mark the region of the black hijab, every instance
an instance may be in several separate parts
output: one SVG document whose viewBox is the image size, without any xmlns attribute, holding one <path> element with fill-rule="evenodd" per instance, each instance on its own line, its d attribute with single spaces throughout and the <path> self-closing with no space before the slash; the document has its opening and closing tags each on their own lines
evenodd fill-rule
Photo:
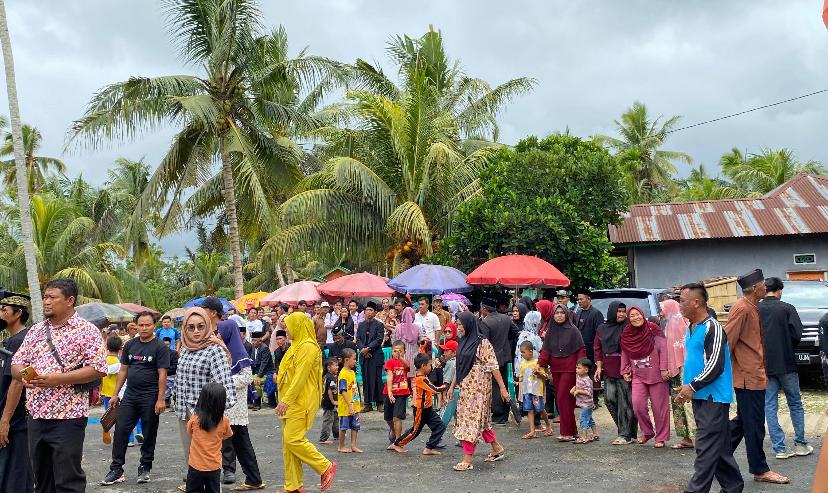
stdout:
<svg viewBox="0 0 828 493">
<path fill-rule="evenodd" d="M 556 304 L 553 310 L 553 315 L 549 322 L 543 343 L 542 350 L 550 354 L 552 357 L 563 358 L 567 357 L 577 352 L 584 347 L 584 342 L 581 334 L 577 327 L 570 320 L 567 307 L 562 304 Z M 560 325 L 554 318 L 554 313 L 560 308 L 567 315 L 564 322 Z"/>
<path fill-rule="evenodd" d="M 625 304 L 618 301 L 614 301 L 609 304 L 607 311 L 606 322 L 597 328 L 597 332 L 601 342 L 602 352 L 605 354 L 617 354 L 621 352 L 620 345 L 620 339 L 623 329 L 627 322 L 626 319 L 622 322 L 617 322 L 617 312 L 620 307 L 626 308 Z"/>
<path fill-rule="evenodd" d="M 331 330 L 341 327 L 345 336 L 345 340 L 354 340 L 354 333 L 355 335 L 353 319 L 349 314 L 344 322 L 342 319 L 341 313 L 340 314 L 333 326 Z"/>
<path fill-rule="evenodd" d="M 479 328 L 478 319 L 470 312 L 463 312 L 459 315 L 458 319 L 463 328 L 464 333 L 459 343 L 456 358 L 456 371 L 455 376 L 456 380 L 456 384 L 460 384 L 465 377 L 470 371 L 475 361 L 477 351 L 480 344 L 484 337 Z"/>
<path fill-rule="evenodd" d="M 510 313 L 510 320 L 519 330 L 523 330 L 524 319 L 526 315 L 530 310 L 527 307 L 523 302 L 519 302 L 516 306 L 517 306 L 519 313 L 519 318 L 516 320 L 512 318 Z"/>
<path fill-rule="evenodd" d="M 524 304 L 528 311 L 535 311 L 535 304 L 532 300 L 532 299 L 527 296 L 523 296 L 520 300 L 519 303 Z"/>
</svg>

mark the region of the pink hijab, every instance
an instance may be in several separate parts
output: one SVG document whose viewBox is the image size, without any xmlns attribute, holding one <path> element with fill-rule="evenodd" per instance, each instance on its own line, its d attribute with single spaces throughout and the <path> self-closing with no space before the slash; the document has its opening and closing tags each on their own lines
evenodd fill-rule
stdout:
<svg viewBox="0 0 828 493">
<path fill-rule="evenodd" d="M 406 307 L 401 314 L 401 322 L 396 325 L 395 332 L 396 336 L 400 339 L 409 344 L 415 344 L 418 342 L 420 327 L 414 324 L 415 317 L 415 313 L 414 309 L 410 307 Z"/>
<path fill-rule="evenodd" d="M 675 300 L 669 299 L 660 303 L 661 308 L 665 323 L 665 336 L 667 340 L 668 366 L 668 371 L 671 378 L 679 375 L 684 362 L 686 353 L 685 344 L 685 337 L 689 322 L 680 312 L 680 306 Z"/>
</svg>

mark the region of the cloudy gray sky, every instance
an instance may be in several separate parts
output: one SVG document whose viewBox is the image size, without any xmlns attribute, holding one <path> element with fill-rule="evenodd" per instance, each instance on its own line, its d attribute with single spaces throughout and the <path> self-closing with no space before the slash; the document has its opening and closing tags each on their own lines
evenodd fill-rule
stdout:
<svg viewBox="0 0 828 493">
<path fill-rule="evenodd" d="M 264 24 L 286 26 L 294 51 L 309 45 L 310 52 L 347 62 L 360 58 L 385 62 L 384 43 L 395 34 L 421 35 L 431 24 L 442 31 L 450 55 L 461 59 L 467 72 L 496 84 L 518 75 L 537 78 L 537 90 L 513 103 L 500 117 L 503 143 L 513 143 L 527 134 L 544 135 L 568 127 L 579 136 L 613 132 L 613 121 L 635 100 L 644 101 L 654 115 L 683 115 L 682 124 L 690 124 L 828 87 L 828 34 L 821 18 L 821 0 L 660 2 L 650 1 L 574 2 L 570 0 L 505 2 L 500 0 L 393 2 L 373 0 L 305 0 L 298 2 L 263 0 Z M 24 121 L 38 127 L 44 135 L 43 155 L 61 155 L 66 128 L 79 116 L 93 93 L 104 85 L 136 75 L 148 76 L 193 72 L 182 64 L 170 42 L 159 2 L 117 0 L 39 1 L 11 0 L 7 2 L 10 30 L 15 52 L 19 97 Z M 697 163 L 715 166 L 719 156 L 733 147 L 755 152 L 762 146 L 792 148 L 801 160 L 815 159 L 828 163 L 825 135 L 828 121 L 828 92 L 802 100 L 672 135 L 667 147 L 691 153 Z M 63 156 L 71 175 L 81 174 L 93 183 L 103 182 L 108 165 L 119 155 L 157 163 L 169 142 L 172 131 L 163 131 L 95 152 L 72 153 Z M 169 249 L 177 241 L 164 241 Z"/>
</svg>

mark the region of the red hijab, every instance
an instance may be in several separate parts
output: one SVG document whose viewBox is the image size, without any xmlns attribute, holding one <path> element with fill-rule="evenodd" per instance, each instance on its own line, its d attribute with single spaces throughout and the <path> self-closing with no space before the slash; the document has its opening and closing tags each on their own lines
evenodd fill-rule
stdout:
<svg viewBox="0 0 828 493">
<path fill-rule="evenodd" d="M 539 334 L 542 338 L 545 335 L 546 329 L 549 325 L 553 315 L 554 309 L 554 305 L 552 301 L 546 300 L 539 300 L 535 305 L 536 310 L 540 312 L 542 319 L 540 327 Z"/>
<path fill-rule="evenodd" d="M 641 359 L 651 354 L 654 348 L 654 338 L 662 335 L 660 327 L 648 320 L 640 308 L 634 306 L 627 309 L 628 321 L 621 334 L 620 341 L 620 345 L 623 352 L 631 359 Z M 631 324 L 629 316 L 635 310 L 642 316 L 644 323 L 637 327 Z"/>
</svg>

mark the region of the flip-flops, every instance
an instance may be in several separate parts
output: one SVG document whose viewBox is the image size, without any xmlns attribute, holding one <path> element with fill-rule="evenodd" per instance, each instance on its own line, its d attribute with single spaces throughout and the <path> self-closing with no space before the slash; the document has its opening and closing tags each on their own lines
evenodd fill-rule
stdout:
<svg viewBox="0 0 828 493">
<path fill-rule="evenodd" d="M 790 483 L 790 479 L 779 474 L 770 471 L 762 475 L 754 475 L 754 481 L 759 482 L 763 482 L 775 484 L 786 484 Z"/>
<path fill-rule="evenodd" d="M 474 469 L 473 464 L 464 462 L 461 462 L 453 466 L 453 470 L 458 472 L 469 471 Z"/>
<path fill-rule="evenodd" d="M 691 445 L 683 442 L 679 442 L 670 446 L 671 449 L 693 449 L 695 445 Z"/>
<path fill-rule="evenodd" d="M 506 454 L 505 449 L 497 453 L 491 453 L 487 455 L 484 459 L 484 462 L 496 462 L 501 460 L 505 458 Z"/>
<path fill-rule="evenodd" d="M 332 462 L 328 469 L 321 475 L 321 491 L 325 491 L 329 489 L 333 482 L 336 472 L 337 466 L 337 462 Z"/>
</svg>

